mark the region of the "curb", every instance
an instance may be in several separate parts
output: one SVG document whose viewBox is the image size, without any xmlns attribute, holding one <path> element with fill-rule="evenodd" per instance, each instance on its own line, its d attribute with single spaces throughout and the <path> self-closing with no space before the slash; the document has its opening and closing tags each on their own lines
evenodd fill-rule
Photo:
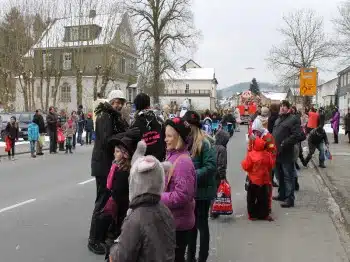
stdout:
<svg viewBox="0 0 350 262">
<path fill-rule="evenodd" d="M 331 182 L 327 175 L 319 168 L 314 159 L 311 159 L 311 163 L 312 163 L 316 172 L 316 177 L 324 188 L 325 192 L 329 195 L 328 203 L 327 203 L 330 216 L 335 226 L 344 249 L 350 262 L 350 238 L 349 234 L 350 230 L 350 213 L 345 207 L 341 207 L 342 205 L 342 201 L 346 201 L 344 197 L 340 195 L 335 186 Z"/>
<path fill-rule="evenodd" d="M 22 151 L 17 153 L 16 151 L 15 155 L 17 155 L 29 154 L 32 152 L 29 150 L 27 151 Z M 0 154 L 0 157 L 6 157 L 9 155 L 7 154 Z M 50 149 L 48 148 L 43 148 L 42 151 L 47 151 Z"/>
</svg>

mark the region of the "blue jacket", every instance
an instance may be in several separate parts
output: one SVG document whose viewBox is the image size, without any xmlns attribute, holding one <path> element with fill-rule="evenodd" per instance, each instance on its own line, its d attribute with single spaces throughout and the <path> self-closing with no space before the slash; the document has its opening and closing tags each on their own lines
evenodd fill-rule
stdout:
<svg viewBox="0 0 350 262">
<path fill-rule="evenodd" d="M 29 124 L 28 129 L 28 140 L 31 141 L 38 141 L 39 137 L 39 126 L 33 122 Z"/>
</svg>

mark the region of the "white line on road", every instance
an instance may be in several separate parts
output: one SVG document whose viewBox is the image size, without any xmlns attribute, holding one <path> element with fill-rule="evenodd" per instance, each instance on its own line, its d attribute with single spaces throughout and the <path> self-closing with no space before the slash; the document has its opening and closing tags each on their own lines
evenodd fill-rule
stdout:
<svg viewBox="0 0 350 262">
<path fill-rule="evenodd" d="M 79 185 L 83 185 L 91 182 L 95 180 L 95 178 L 90 179 L 79 183 L 77 184 Z"/>
<path fill-rule="evenodd" d="M 26 204 L 32 203 L 33 202 L 37 200 L 35 199 L 29 199 L 29 200 L 21 202 L 11 206 L 3 208 L 4 209 L 0 209 L 0 213 L 16 208 L 22 206 Z"/>
</svg>

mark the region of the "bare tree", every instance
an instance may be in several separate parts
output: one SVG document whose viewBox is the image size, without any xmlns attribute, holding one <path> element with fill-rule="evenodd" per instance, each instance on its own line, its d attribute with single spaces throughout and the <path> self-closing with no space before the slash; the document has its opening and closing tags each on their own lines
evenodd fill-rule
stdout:
<svg viewBox="0 0 350 262">
<path fill-rule="evenodd" d="M 133 18 L 136 18 L 137 23 L 135 27 L 139 42 L 143 44 L 139 47 L 146 55 L 140 54 L 144 59 L 140 66 L 144 66 L 151 70 L 150 79 L 152 90 L 152 95 L 155 103 L 159 102 L 162 75 L 169 71 L 173 71 L 177 69 L 177 60 L 183 50 L 195 47 L 195 41 L 199 35 L 194 27 L 192 10 L 190 9 L 192 2 L 191 0 L 130 0 L 126 2 L 127 10 Z"/>
<path fill-rule="evenodd" d="M 335 19 L 333 21 L 334 26 L 337 33 L 336 47 L 338 51 L 339 57 L 343 58 L 345 63 L 349 61 L 350 49 L 350 1 L 348 0 L 349 1 L 345 2 L 338 7 L 338 10 L 339 16 Z"/>
</svg>

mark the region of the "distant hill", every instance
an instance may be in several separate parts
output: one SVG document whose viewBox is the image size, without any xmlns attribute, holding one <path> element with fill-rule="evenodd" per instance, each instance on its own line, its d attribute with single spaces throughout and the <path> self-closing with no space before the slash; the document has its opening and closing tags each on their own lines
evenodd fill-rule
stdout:
<svg viewBox="0 0 350 262">
<path fill-rule="evenodd" d="M 239 92 L 239 93 L 244 91 L 249 90 L 250 84 L 252 82 L 243 82 L 225 88 L 223 89 L 217 90 L 218 96 L 221 97 L 227 97 L 232 96 L 232 94 Z M 260 91 L 269 91 L 280 92 L 284 92 L 283 88 L 280 87 L 270 83 L 262 82 L 258 82 L 260 89 Z"/>
</svg>

